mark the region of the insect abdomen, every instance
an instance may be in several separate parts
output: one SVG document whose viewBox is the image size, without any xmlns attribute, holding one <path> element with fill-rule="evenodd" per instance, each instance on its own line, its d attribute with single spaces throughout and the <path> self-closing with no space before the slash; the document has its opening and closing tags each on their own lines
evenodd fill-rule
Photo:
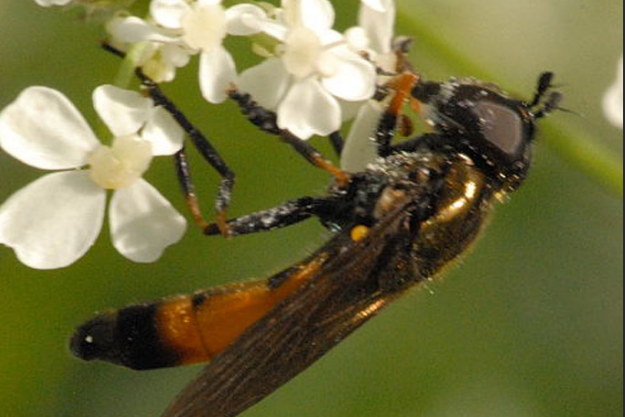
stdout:
<svg viewBox="0 0 625 417">
<path fill-rule="evenodd" d="M 101 313 L 78 328 L 72 339 L 70 348 L 75 355 L 85 360 L 103 360 L 134 369 L 143 370 L 176 366 L 208 361 L 227 347 L 250 326 L 259 320 L 279 303 L 296 290 L 316 272 L 324 261 L 323 256 L 289 269 L 281 277 L 279 284 L 269 280 L 239 284 L 199 292 L 191 296 L 180 296 L 153 303 L 129 306 L 114 312 Z"/>
<path fill-rule="evenodd" d="M 101 313 L 78 328 L 71 341 L 70 348 L 75 355 L 85 360 L 103 360 L 138 370 L 172 366 L 179 362 L 179 356 L 177 352 L 167 349 L 162 345 L 155 319 L 158 308 L 158 304 L 133 305 L 114 312 Z"/>
</svg>

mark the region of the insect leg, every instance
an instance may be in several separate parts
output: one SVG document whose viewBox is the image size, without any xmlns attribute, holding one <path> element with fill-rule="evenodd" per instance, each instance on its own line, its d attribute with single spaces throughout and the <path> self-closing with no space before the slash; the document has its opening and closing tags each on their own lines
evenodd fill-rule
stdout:
<svg viewBox="0 0 625 417">
<path fill-rule="evenodd" d="M 174 155 L 175 164 L 175 168 L 179 183 L 182 189 L 187 205 L 196 224 L 204 231 L 208 225 L 203 216 L 195 190 L 195 186 L 192 180 L 190 166 L 187 157 L 185 148 L 184 148 Z"/>
<path fill-rule="evenodd" d="M 265 132 L 270 134 L 279 136 L 282 141 L 288 144 L 311 164 L 328 172 L 335 177 L 339 186 L 344 187 L 349 183 L 349 175 L 345 172 L 336 167 L 311 145 L 307 142 L 297 137 L 288 131 L 280 128 L 277 123 L 277 114 L 264 108 L 254 101 L 250 94 L 243 93 L 234 88 L 229 93 L 230 98 L 238 104 L 242 112 L 250 122 Z M 333 141 L 340 137 L 336 132 Z"/>
<path fill-rule="evenodd" d="M 323 217 L 323 213 L 327 212 L 332 203 L 329 200 L 320 198 L 306 197 L 289 201 L 276 207 L 236 218 L 227 221 L 227 226 L 230 236 L 242 235 L 268 231 L 289 226 L 305 220 L 313 216 Z M 210 224 L 205 229 L 205 235 L 215 235 L 220 233 L 220 227 L 216 224 Z"/>
<path fill-rule="evenodd" d="M 329 137 L 330 142 L 337 156 L 340 157 L 342 153 L 344 145 L 344 139 L 340 132 L 336 132 L 332 133 Z"/>
<path fill-rule="evenodd" d="M 329 161 L 323 157 L 323 155 L 307 142 L 299 138 L 287 131 L 283 131 L 281 135 L 281 140 L 290 145 L 294 150 L 305 158 L 311 164 L 328 172 L 335 177 L 338 185 L 342 188 L 346 187 L 350 180 L 349 174 L 342 170 L 336 167 Z"/>
<path fill-rule="evenodd" d="M 436 149 L 437 146 L 441 145 L 443 136 L 437 133 L 426 133 L 409 140 L 397 144 L 390 147 L 390 153 L 393 154 L 403 152 L 414 152 L 420 149 Z"/>
<path fill-rule="evenodd" d="M 393 153 L 391 142 L 396 132 L 401 111 L 405 103 L 411 98 L 411 94 L 414 87 L 418 80 L 418 76 L 410 71 L 399 75 L 392 81 L 390 85 L 394 92 L 390 102 L 379 122 L 377 131 L 375 133 L 375 141 L 378 147 L 378 156 L 385 157 Z"/>
<path fill-rule="evenodd" d="M 157 84 L 138 69 L 136 72 L 143 85 L 148 91 L 155 104 L 163 107 L 171 114 L 179 125 L 183 128 L 198 151 L 202 156 L 222 177 L 215 204 L 218 219 L 217 223 L 221 233 L 227 236 L 228 232 L 226 222 L 226 211 L 230 204 L 232 190 L 235 183 L 235 175 L 217 151 L 208 140 L 188 119 L 176 106 L 172 101 L 168 99 Z M 191 212 L 197 224 L 204 230 L 207 226 L 207 222 L 203 219 L 192 181 L 188 162 L 184 149 L 175 156 L 177 174 Z"/>
</svg>

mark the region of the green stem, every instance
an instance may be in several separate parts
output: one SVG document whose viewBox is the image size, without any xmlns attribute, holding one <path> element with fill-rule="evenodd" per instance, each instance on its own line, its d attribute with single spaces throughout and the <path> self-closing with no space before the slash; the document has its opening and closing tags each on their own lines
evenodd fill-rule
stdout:
<svg viewBox="0 0 625 417">
<path fill-rule="evenodd" d="M 606 190 L 619 197 L 623 198 L 623 162 L 616 155 L 589 135 L 581 134 L 577 131 L 573 133 L 569 127 L 551 122 L 542 128 L 545 144 L 568 163 L 600 185 Z"/>
<path fill-rule="evenodd" d="M 617 156 L 606 147 L 602 145 L 589 134 L 583 134 L 578 131 L 572 132 L 570 128 L 550 121 L 543 129 L 545 139 L 544 143 L 566 162 L 600 185 L 607 191 L 621 198 L 623 197 L 623 163 Z M 410 13 L 399 13 L 398 18 L 398 26 L 410 29 L 410 33 L 431 50 L 438 60 L 463 72 L 485 79 L 497 79 L 492 74 L 477 63 L 435 35 L 436 31 L 432 30 L 426 23 L 413 18 Z"/>
<path fill-rule="evenodd" d="M 121 64 L 114 81 L 114 85 L 121 88 L 128 88 L 130 85 L 135 75 L 135 71 L 142 57 L 149 45 L 146 41 L 143 43 L 139 43 L 132 46 L 127 53 Z"/>
</svg>

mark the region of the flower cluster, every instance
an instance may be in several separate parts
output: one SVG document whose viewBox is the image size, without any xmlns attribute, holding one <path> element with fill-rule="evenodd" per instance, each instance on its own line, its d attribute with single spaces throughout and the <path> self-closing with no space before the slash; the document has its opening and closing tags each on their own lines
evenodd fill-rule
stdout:
<svg viewBox="0 0 625 417">
<path fill-rule="evenodd" d="M 106 26 L 111 44 L 127 53 L 128 58 L 156 83 L 175 81 L 177 69 L 189 65 L 199 55 L 199 90 L 208 103 L 218 104 L 226 100 L 228 91 L 234 88 L 250 94 L 261 105 L 277 114 L 279 126 L 305 141 L 316 135 L 325 136 L 339 130 L 344 122 L 358 115 L 354 131 L 371 130 L 370 113 L 377 110 L 372 99 L 379 81 L 379 69 L 393 69 L 395 57 L 391 50 L 395 12 L 394 0 L 362 0 L 358 24 L 343 33 L 335 29 L 335 11 L 329 0 L 283 0 L 274 6 L 266 2 L 243 3 L 227 7 L 219 0 L 151 0 L 148 18 L 135 16 L 125 9 L 134 0 L 35 0 L 41 7 L 74 6 L 110 11 Z M 0 243 L 11 247 L 22 262 L 32 268 L 49 269 L 65 267 L 80 259 L 95 242 L 102 228 L 107 208 L 112 244 L 124 257 L 136 262 L 152 262 L 158 259 L 166 248 L 180 240 L 186 229 L 186 221 L 157 190 L 142 178 L 155 156 L 174 155 L 182 149 L 185 133 L 168 112 L 140 93 L 105 84 L 93 92 L 94 108 L 108 129 L 108 133 L 97 136 L 76 107 L 61 92 L 45 87 L 30 87 L 0 113 L 0 148 L 27 165 L 50 172 L 17 192 L 0 206 Z M 263 60 L 258 65 L 239 71 L 234 57 L 223 44 L 228 36 L 248 38 L 251 53 Z M 373 156 L 357 149 L 370 143 L 350 139 L 346 146 L 359 162 Z M 360 138 L 363 134 L 354 134 L 349 137 Z"/>
<path fill-rule="evenodd" d="M 0 113 L 0 146 L 15 158 L 33 167 L 56 172 L 46 175 L 17 192 L 0 207 L 0 242 L 12 247 L 21 261 L 34 268 L 49 269 L 67 266 L 79 259 L 94 243 L 102 227 L 106 202 L 106 190 L 114 190 L 108 211 L 113 244 L 122 255 L 136 262 L 151 262 L 159 258 L 165 247 L 180 240 L 186 228 L 186 220 L 148 183 L 142 179 L 154 156 L 175 154 L 182 146 L 184 133 L 169 114 L 138 93 L 104 85 L 94 91 L 93 99 L 96 110 L 111 132 L 113 139 L 110 146 L 102 144 L 80 113 L 62 93 L 45 87 L 31 87 L 24 91 L 17 100 Z"/>
<path fill-rule="evenodd" d="M 190 3 L 184 0 L 152 0 L 149 20 L 131 16 L 114 18 L 107 27 L 114 40 L 125 44 L 148 42 L 140 62 L 146 74 L 158 82 L 173 81 L 177 68 L 185 66 L 193 55 L 200 55 L 199 85 L 204 98 L 211 103 L 222 103 L 226 98 L 226 92 L 230 86 L 236 85 L 266 108 L 277 112 L 279 126 L 306 140 L 315 135 L 325 136 L 338 130 L 349 115 L 349 103 L 361 103 L 371 98 L 375 92 L 377 71 L 374 63 L 362 54 L 377 49 L 382 52 L 389 52 L 395 13 L 393 0 L 363 0 L 360 19 L 363 24 L 342 34 L 334 29 L 335 13 L 330 0 L 282 0 L 281 7 L 259 6 L 252 4 L 238 4 L 229 8 L 224 7 L 221 0 L 198 0 Z M 251 40 L 252 50 L 262 55 L 265 61 L 238 74 L 234 59 L 222 44 L 227 36 L 247 37 Z"/>
</svg>

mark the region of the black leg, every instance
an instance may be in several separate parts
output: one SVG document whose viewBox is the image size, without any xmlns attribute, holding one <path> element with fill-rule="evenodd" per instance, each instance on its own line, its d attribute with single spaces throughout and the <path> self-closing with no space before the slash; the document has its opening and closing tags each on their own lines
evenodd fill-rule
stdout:
<svg viewBox="0 0 625 417">
<path fill-rule="evenodd" d="M 290 145 L 293 149 L 307 160 L 312 165 L 328 172 L 335 177 L 339 187 L 343 188 L 346 187 L 350 180 L 349 174 L 334 166 L 331 162 L 324 158 L 322 154 L 306 141 L 300 139 L 294 135 L 287 131 L 283 131 L 280 137 L 282 141 Z"/>
<path fill-rule="evenodd" d="M 232 191 L 235 183 L 235 175 L 209 141 L 165 95 L 157 84 L 138 69 L 137 74 L 143 85 L 148 91 L 155 104 L 163 107 L 173 116 L 176 121 L 185 131 L 194 145 L 205 160 L 218 172 L 222 179 L 216 199 L 215 206 L 218 218 L 217 223 L 222 234 L 227 235 L 226 218 L 226 211 L 230 204 Z M 197 224 L 204 229 L 207 224 L 202 216 L 196 196 L 186 155 L 184 150 L 176 154 L 176 170 L 190 210 Z"/>
<path fill-rule="evenodd" d="M 287 226 L 304 220 L 312 216 L 323 217 L 323 213 L 331 204 L 328 200 L 306 197 L 286 203 L 278 207 L 228 221 L 226 219 L 226 210 L 230 204 L 232 191 L 235 181 L 235 175 L 208 140 L 167 97 L 156 83 L 148 77 L 138 67 L 136 74 L 156 104 L 165 108 L 185 131 L 201 155 L 222 177 L 221 183 L 216 200 L 217 222 L 209 224 L 204 219 L 195 190 L 185 149 L 178 152 L 175 156 L 176 172 L 189 208 L 195 221 L 207 235 L 222 234 L 226 236 L 254 233 Z M 238 103 L 246 117 L 263 131 L 278 136 L 286 143 L 290 145 L 310 163 L 331 173 L 336 179 L 339 186 L 346 186 L 350 180 L 349 175 L 331 164 L 311 145 L 277 126 L 277 114 L 263 108 L 253 101 L 250 95 L 233 90 L 229 93 L 231 98 Z M 331 136 L 332 143 L 339 154 L 342 149 L 342 139 L 338 132 Z M 124 53 L 105 43 L 102 48 L 120 57 L 125 57 Z"/>
<path fill-rule="evenodd" d="M 224 236 L 228 235 L 226 220 L 226 211 L 230 204 L 232 191 L 235 183 L 235 175 L 217 151 L 208 140 L 165 95 L 157 84 L 143 73 L 142 68 L 138 68 L 134 71 L 142 84 L 148 91 L 155 104 L 163 107 L 173 116 L 176 121 L 185 131 L 203 158 L 218 172 L 222 179 L 216 199 L 215 206 L 217 214 L 217 223 L 220 231 Z M 184 148 L 175 155 L 176 172 L 190 211 L 196 223 L 204 230 L 209 226 L 203 217 L 196 194 L 185 150 Z M 126 58 L 126 53 L 103 41 L 102 48 L 120 58 Z"/>
<path fill-rule="evenodd" d="M 101 47 L 106 51 L 122 59 L 126 59 L 126 53 L 116 48 L 105 41 L 101 41 Z"/>
<path fill-rule="evenodd" d="M 259 105 L 249 94 L 243 93 L 233 88 L 229 93 L 229 97 L 238 104 L 242 112 L 250 122 L 266 133 L 279 136 L 282 141 L 288 144 L 311 164 L 328 172 L 335 177 L 339 186 L 344 187 L 349 183 L 349 175 L 345 172 L 334 166 L 331 162 L 324 158 L 322 154 L 306 141 L 302 140 L 286 130 L 280 129 L 277 123 L 277 117 L 276 113 L 266 109 Z"/>
<path fill-rule="evenodd" d="M 205 231 L 208 225 L 207 221 L 204 218 L 200 207 L 192 177 L 189 163 L 187 159 L 186 150 L 184 148 L 175 155 L 175 167 L 179 183 L 180 184 L 184 194 L 188 208 L 192 215 L 195 222 L 201 229 Z M 222 224 L 222 230 L 226 230 L 225 229 Z"/>
<path fill-rule="evenodd" d="M 329 137 L 330 142 L 337 156 L 340 158 L 341 155 L 343 150 L 344 144 L 344 140 L 340 132 L 333 132 Z"/>
<path fill-rule="evenodd" d="M 227 226 L 230 236 L 234 236 L 268 231 L 289 226 L 305 220 L 313 216 L 323 217 L 323 213 L 331 211 L 330 207 L 332 203 L 328 200 L 321 198 L 305 197 L 298 199 L 289 201 L 274 208 L 243 216 L 227 221 Z M 220 233 L 220 227 L 216 224 L 210 224 L 205 230 L 205 234 L 210 235 L 215 235 Z"/>
</svg>

